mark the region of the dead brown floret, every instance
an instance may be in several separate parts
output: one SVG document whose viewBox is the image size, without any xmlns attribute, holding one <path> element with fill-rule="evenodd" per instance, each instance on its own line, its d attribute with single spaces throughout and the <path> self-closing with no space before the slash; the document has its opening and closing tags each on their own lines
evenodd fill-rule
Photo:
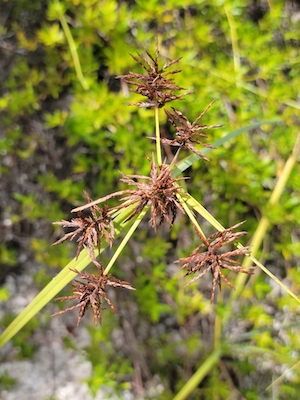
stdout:
<svg viewBox="0 0 300 400">
<path fill-rule="evenodd" d="M 165 138 L 161 138 L 161 143 L 182 148 L 186 148 L 195 153 L 204 160 L 208 161 L 208 158 L 195 147 L 194 144 L 199 144 L 204 147 L 209 148 L 213 148 L 213 146 L 204 142 L 199 139 L 206 139 L 207 135 L 202 132 L 208 129 L 221 127 L 222 125 L 218 124 L 212 125 L 198 125 L 197 123 L 213 104 L 214 99 L 207 107 L 196 119 L 192 124 L 180 111 L 179 111 L 174 108 L 171 109 L 174 111 L 165 110 L 169 120 L 176 130 L 176 136 L 173 140 Z M 156 138 L 150 138 L 154 140 Z"/>
<path fill-rule="evenodd" d="M 177 58 L 174 60 L 167 62 L 160 68 L 158 64 L 159 55 L 158 44 L 156 41 L 156 53 L 154 58 L 149 52 L 146 52 L 148 58 L 138 53 L 138 56 L 131 55 L 134 60 L 146 71 L 146 74 L 141 74 L 130 72 L 127 74 L 116 77 L 117 79 L 121 79 L 129 85 L 132 86 L 131 91 L 141 95 L 147 97 L 148 101 L 147 102 L 129 103 L 135 105 L 148 108 L 157 107 L 161 108 L 167 103 L 174 100 L 180 99 L 191 92 L 177 95 L 176 92 L 184 90 L 184 88 L 177 86 L 174 81 L 170 76 L 182 71 L 179 70 L 174 70 L 169 72 L 165 72 L 169 67 L 178 62 L 182 58 Z"/>
<path fill-rule="evenodd" d="M 102 264 L 93 259 L 94 263 L 97 267 L 100 274 L 82 273 L 75 269 L 70 270 L 77 273 L 82 280 L 75 280 L 71 285 L 73 288 L 73 295 L 69 296 L 58 297 L 54 300 L 61 301 L 78 300 L 77 304 L 64 310 L 55 313 L 53 316 L 60 315 L 80 307 L 77 323 L 77 327 L 79 325 L 83 316 L 88 308 L 92 308 L 94 319 L 95 326 L 98 322 L 101 323 L 102 319 L 102 311 L 106 309 L 101 307 L 104 299 L 114 312 L 117 313 L 117 310 L 108 297 L 106 286 L 115 287 L 120 287 L 135 291 L 128 282 L 120 280 L 110 275 L 104 275 Z"/>
<path fill-rule="evenodd" d="M 211 293 L 211 301 L 213 301 L 217 283 L 221 291 L 221 282 L 223 281 L 234 290 L 234 287 L 223 273 L 222 270 L 226 270 L 251 274 L 254 267 L 249 267 L 249 269 L 244 269 L 234 258 L 241 255 L 245 255 L 249 254 L 249 246 L 241 247 L 231 251 L 221 251 L 222 247 L 238 240 L 242 236 L 246 234 L 246 232 L 233 232 L 233 230 L 240 226 L 244 222 L 241 222 L 221 232 L 218 232 L 206 238 L 196 229 L 198 235 L 202 242 L 192 253 L 189 257 L 179 259 L 175 262 L 183 263 L 181 269 L 188 268 L 186 275 L 197 274 L 186 286 L 198 280 L 206 273 L 210 271 L 213 279 Z"/>
<path fill-rule="evenodd" d="M 53 223 L 63 227 L 73 229 L 72 232 L 67 233 L 52 245 L 56 245 L 68 240 L 72 240 L 77 238 L 78 246 L 76 254 L 76 259 L 84 245 L 86 246 L 92 259 L 96 258 L 94 250 L 96 246 L 100 252 L 101 244 L 101 239 L 104 238 L 107 243 L 111 246 L 114 239 L 114 228 L 113 221 L 109 214 L 107 204 L 102 208 L 94 204 L 89 207 L 91 214 L 90 216 L 84 216 L 82 212 L 78 210 L 78 218 L 75 218 L 70 221 L 62 220 L 64 221 Z M 84 192 L 89 203 L 93 202 L 92 201 L 87 192 Z"/>
<path fill-rule="evenodd" d="M 182 192 L 182 188 L 175 183 L 186 178 L 173 178 L 171 174 L 173 165 L 164 164 L 160 165 L 156 165 L 153 156 L 150 166 L 150 176 L 130 175 L 126 175 L 122 173 L 121 181 L 131 186 L 135 186 L 137 189 L 130 189 L 116 192 L 87 204 L 71 211 L 75 212 L 82 211 L 92 205 L 106 201 L 111 198 L 115 197 L 122 196 L 122 204 L 113 208 L 115 211 L 132 205 L 136 205 L 126 220 L 128 221 L 140 213 L 146 206 L 150 206 L 151 217 L 149 222 L 152 227 L 156 231 L 158 225 L 165 221 L 172 225 L 177 215 L 178 208 L 184 214 L 184 210 L 178 199 L 176 194 Z"/>
</svg>

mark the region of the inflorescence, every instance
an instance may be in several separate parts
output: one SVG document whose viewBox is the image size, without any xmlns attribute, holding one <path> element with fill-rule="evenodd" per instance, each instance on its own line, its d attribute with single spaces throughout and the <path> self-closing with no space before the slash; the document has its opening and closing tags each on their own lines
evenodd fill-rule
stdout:
<svg viewBox="0 0 300 400">
<path fill-rule="evenodd" d="M 97 274 L 82 273 L 75 269 L 71 271 L 78 274 L 81 279 L 77 279 L 72 283 L 73 295 L 60 297 L 55 300 L 77 300 L 77 304 L 53 315 L 57 315 L 79 308 L 78 325 L 88 308 L 92 308 L 95 324 L 102 320 L 102 304 L 104 300 L 114 312 L 118 312 L 108 297 L 107 287 L 116 287 L 134 290 L 129 283 L 109 275 L 97 258 L 95 250 L 100 251 L 103 239 L 111 247 L 115 239 L 114 218 L 118 211 L 125 209 L 130 211 L 123 222 L 127 222 L 139 216 L 141 212 L 147 208 L 151 211 L 149 222 L 155 233 L 162 222 L 166 222 L 172 227 L 177 215 L 178 210 L 185 214 L 187 205 L 183 203 L 185 190 L 179 182 L 187 178 L 173 178 L 172 173 L 180 149 L 186 149 L 195 153 L 201 158 L 208 162 L 207 157 L 197 149 L 196 144 L 208 148 L 214 148 L 209 144 L 204 142 L 208 136 L 202 131 L 223 126 L 219 124 L 211 125 L 199 125 L 199 121 L 212 105 L 213 100 L 200 115 L 192 123 L 178 110 L 174 108 L 165 111 L 169 121 L 176 130 L 174 140 L 163 137 L 159 139 L 162 145 L 172 146 L 178 149 L 172 163 L 156 163 L 153 155 L 150 161 L 150 176 L 130 175 L 121 174 L 120 181 L 126 184 L 132 188 L 115 192 L 93 201 L 86 192 L 87 204 L 72 210 L 78 216 L 70 221 L 55 222 L 63 227 L 72 230 L 53 244 L 76 239 L 77 243 L 76 258 L 82 249 L 86 248 L 92 262 L 98 270 Z M 235 288 L 224 274 L 224 270 L 251 274 L 254 267 L 244 270 L 235 257 L 249 255 L 249 247 L 238 246 L 237 248 L 228 250 L 228 246 L 235 244 L 241 236 L 245 235 L 246 231 L 234 232 L 242 223 L 237 224 L 221 232 L 217 232 L 206 238 L 200 229 L 192 223 L 200 243 L 189 256 L 175 261 L 182 264 L 181 269 L 187 269 L 186 275 L 195 275 L 187 285 L 191 284 L 210 272 L 212 276 L 211 301 L 214 300 L 217 285 L 221 291 L 222 280 L 231 288 Z M 181 99 L 192 92 L 177 93 L 185 89 L 176 85 L 172 76 L 181 70 L 165 71 L 170 67 L 178 62 L 180 58 L 170 61 L 159 67 L 159 57 L 158 44 L 156 44 L 156 53 L 154 58 L 149 52 L 145 57 L 141 55 L 131 57 L 145 70 L 145 74 L 132 73 L 117 76 L 131 86 L 132 91 L 146 97 L 146 101 L 135 103 L 138 107 L 159 108 L 174 100 Z M 113 198 L 120 198 L 120 204 L 110 208 L 106 202 Z M 89 210 L 89 216 L 85 215 L 85 210 Z M 158 138 L 151 137 L 152 141 Z M 102 203 L 103 207 L 98 206 Z"/>
</svg>

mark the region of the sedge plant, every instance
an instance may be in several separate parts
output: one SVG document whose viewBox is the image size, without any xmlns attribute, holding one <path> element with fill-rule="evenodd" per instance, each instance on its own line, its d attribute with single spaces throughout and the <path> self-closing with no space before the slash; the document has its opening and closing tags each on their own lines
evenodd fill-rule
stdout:
<svg viewBox="0 0 300 400">
<path fill-rule="evenodd" d="M 71 284 L 73 293 L 69 296 L 57 297 L 56 301 L 72 301 L 71 305 L 55 313 L 56 316 L 78 309 L 77 326 L 81 321 L 87 309 L 92 309 L 95 324 L 101 323 L 106 303 L 114 313 L 119 312 L 108 296 L 108 288 L 135 290 L 130 283 L 113 276 L 111 271 L 116 261 L 143 219 L 148 218 L 149 224 L 155 233 L 159 230 L 161 224 L 167 224 L 171 229 L 178 214 L 185 214 L 188 218 L 198 241 L 197 245 L 191 253 L 175 261 L 187 281 L 185 285 L 196 285 L 206 273 L 211 276 L 210 300 L 213 304 L 216 300 L 216 294 L 224 284 L 235 291 L 234 285 L 229 278 L 229 273 L 235 273 L 245 277 L 254 273 L 256 265 L 282 286 L 285 290 L 299 302 L 298 297 L 264 267 L 251 253 L 251 247 L 240 244 L 239 239 L 246 235 L 246 231 L 240 230 L 243 222 L 237 220 L 234 225 L 226 228 L 209 213 L 186 189 L 184 183 L 187 178 L 182 175 L 187 168 L 199 159 L 204 163 L 209 163 L 209 153 L 233 137 L 264 123 L 272 123 L 278 121 L 264 121 L 234 132 L 214 143 L 209 143 L 209 130 L 221 128 L 222 124 L 207 125 L 201 122 L 214 102 L 210 102 L 192 123 L 180 110 L 169 105 L 174 100 L 183 100 L 190 92 L 176 84 L 174 77 L 180 70 L 174 68 L 180 58 L 161 64 L 159 49 L 156 42 L 156 51 L 154 56 L 148 52 L 131 56 L 145 72 L 141 73 L 132 72 L 118 76 L 133 92 L 144 97 L 141 101 L 127 105 L 153 110 L 155 121 L 155 135 L 149 138 L 154 144 L 152 154 L 145 155 L 149 164 L 149 174 L 144 176 L 136 174 L 128 175 L 120 172 L 120 181 L 127 187 L 94 200 L 85 191 L 86 203 L 73 209 L 74 217 L 69 221 L 64 220 L 54 223 L 68 230 L 66 234 L 53 244 L 57 245 L 68 240 L 77 242 L 76 256 L 40 293 L 0 336 L 0 347 L 10 339 L 43 307 L 50 301 L 70 282 L 75 279 Z M 217 347 L 212 355 L 212 361 L 196 373 L 194 379 L 190 381 L 190 388 L 184 388 L 175 399 L 183 399 L 207 372 L 220 356 L 221 352 Z M 161 134 L 159 116 L 159 109 L 164 109 L 167 118 L 175 133 L 172 139 Z M 108 247 L 115 250 L 108 264 L 104 265 L 101 259 L 101 253 Z M 215 232 L 207 235 L 197 215 L 215 228 Z M 115 238 L 122 236 L 120 244 L 115 248 Z M 94 269 L 90 272 L 82 272 L 90 265 Z M 252 261 L 245 263 L 240 262 L 243 257 Z M 163 151 L 168 146 L 168 160 Z M 245 278 L 238 281 L 245 283 Z"/>
<path fill-rule="evenodd" d="M 245 268 L 236 260 L 240 256 L 248 256 L 255 264 L 262 265 L 251 255 L 249 246 L 243 246 L 237 241 L 246 231 L 236 231 L 244 222 L 240 222 L 226 229 L 213 218 L 186 190 L 182 184 L 186 177 L 176 177 L 176 168 L 179 163 L 180 154 L 187 149 L 205 162 L 209 162 L 207 156 L 197 148 L 214 149 L 212 145 L 206 142 L 208 138 L 206 130 L 222 127 L 221 123 L 208 126 L 199 122 L 215 101 L 210 102 L 204 111 L 192 122 L 178 109 L 164 107 L 174 100 L 181 100 L 192 92 L 180 93 L 185 89 L 177 85 L 172 76 L 181 72 L 177 69 L 169 70 L 170 67 L 179 62 L 180 58 L 166 62 L 161 68 L 160 64 L 158 44 L 156 42 L 156 52 L 154 57 L 149 52 L 144 56 L 140 54 L 131 57 L 145 70 L 143 74 L 133 72 L 116 77 L 127 84 L 131 91 L 143 96 L 143 101 L 127 104 L 143 108 L 154 109 L 155 119 L 155 137 L 149 137 L 156 143 L 155 154 L 146 155 L 150 168 L 149 176 L 126 175 L 121 172 L 120 181 L 128 185 L 129 189 L 114 192 L 93 201 L 86 192 L 87 203 L 72 210 L 78 216 L 70 221 L 56 222 L 62 226 L 72 230 L 54 244 L 74 239 L 78 241 L 77 258 L 83 246 L 87 250 L 90 261 L 96 266 L 99 274 L 86 274 L 72 268 L 83 280 L 74 280 L 72 296 L 60 297 L 56 300 L 78 300 L 77 304 L 54 314 L 58 315 L 79 307 L 78 325 L 88 306 L 93 310 L 95 323 L 101 320 L 102 300 L 106 301 L 114 312 L 118 312 L 107 296 L 105 286 L 121 287 L 134 290 L 130 284 L 109 275 L 110 270 L 126 244 L 146 213 L 150 214 L 149 223 L 155 233 L 163 221 L 172 227 L 178 212 L 188 215 L 200 243 L 190 255 L 175 261 L 185 272 L 185 276 L 193 276 L 186 286 L 192 284 L 209 272 L 212 277 L 212 282 L 210 300 L 214 301 L 217 286 L 220 290 L 223 282 L 233 290 L 235 288 L 227 277 L 225 271 L 247 274 L 253 274 L 254 266 L 249 265 Z M 112 247 L 114 239 L 114 219 L 123 215 L 122 223 L 134 222 L 106 268 L 97 260 L 95 249 L 100 253 L 102 240 Z M 161 137 L 159 121 L 159 108 L 163 108 L 170 123 L 175 129 L 174 139 Z M 195 211 L 199 213 L 218 230 L 207 238 L 194 216 Z M 170 146 L 173 150 L 173 159 L 169 164 L 162 157 L 163 151 L 162 146 Z M 111 207 L 108 202 L 114 198 L 119 198 L 121 204 Z M 89 216 L 83 215 L 88 210 Z"/>
<path fill-rule="evenodd" d="M 175 83 L 173 76 L 181 71 L 177 69 L 168 70 L 181 59 L 176 59 L 165 63 L 161 68 L 159 64 L 159 51 L 157 43 L 155 57 L 147 52 L 146 57 L 140 54 L 131 57 L 144 69 L 145 74 L 133 73 L 117 76 L 129 86 L 130 90 L 145 97 L 144 101 L 129 104 L 139 107 L 155 109 L 156 131 L 155 137 L 149 137 L 156 143 L 155 154 L 146 155 L 149 162 L 150 176 L 126 175 L 121 172 L 120 180 L 130 188 L 112 193 L 93 201 L 86 192 L 87 203 L 72 210 L 78 216 L 70 221 L 56 222 L 60 225 L 71 230 L 54 244 L 58 244 L 68 240 L 76 239 L 78 243 L 77 257 L 84 246 L 87 250 L 90 260 L 97 269 L 97 274 L 85 273 L 72 269 L 82 279 L 76 279 L 73 285 L 73 295 L 60 297 L 55 300 L 77 300 L 77 304 L 54 314 L 58 315 L 79 307 L 78 325 L 88 307 L 92 308 L 95 323 L 101 322 L 103 305 L 104 300 L 113 311 L 118 312 L 107 295 L 106 286 L 134 289 L 129 282 L 122 281 L 109 274 L 117 256 L 105 268 L 95 255 L 100 252 L 103 240 L 111 247 L 114 240 L 114 216 L 125 213 L 124 223 L 137 220 L 136 227 L 142 219 L 143 214 L 150 213 L 149 223 L 155 234 L 162 223 L 167 223 L 171 228 L 179 212 L 189 217 L 200 243 L 189 256 L 175 261 L 180 267 L 185 275 L 193 277 L 186 285 L 192 284 L 200 279 L 205 273 L 211 273 L 212 281 L 210 300 L 214 301 L 217 288 L 221 289 L 223 283 L 234 289 L 233 285 L 226 276 L 228 271 L 252 275 L 254 267 L 243 268 L 237 259 L 238 256 L 250 254 L 249 246 L 232 247 L 246 231 L 237 231 L 243 222 L 238 223 L 231 227 L 218 231 L 207 238 L 194 216 L 196 209 L 191 203 L 191 198 L 182 184 L 186 177 L 173 177 L 174 169 L 182 152 L 187 150 L 195 154 L 205 162 L 209 162 L 207 156 L 196 147 L 213 148 L 207 141 L 208 137 L 206 133 L 209 129 L 220 128 L 220 124 L 208 125 L 200 124 L 200 121 L 212 105 L 213 100 L 192 123 L 181 111 L 174 108 L 168 109 L 164 106 L 175 100 L 182 99 L 191 92 L 180 93 L 185 89 Z M 176 130 L 173 140 L 161 136 L 158 117 L 160 108 L 164 108 L 169 121 Z M 163 159 L 163 146 L 171 146 L 174 156 L 170 163 Z M 124 242 L 129 240 L 132 231 L 123 240 L 115 254 L 119 255 Z M 121 203 L 115 206 L 110 206 L 109 201 L 117 197 Z"/>
</svg>

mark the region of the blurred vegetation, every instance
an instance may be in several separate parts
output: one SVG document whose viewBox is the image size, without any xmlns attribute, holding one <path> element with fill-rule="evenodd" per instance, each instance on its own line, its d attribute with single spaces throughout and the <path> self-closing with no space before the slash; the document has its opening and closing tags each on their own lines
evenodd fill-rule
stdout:
<svg viewBox="0 0 300 400">
<path fill-rule="evenodd" d="M 47 273 L 36 272 L 36 284 L 42 286 L 66 264 L 76 250 L 69 245 L 50 247 L 62 234 L 51 222 L 69 218 L 70 209 L 84 202 L 83 188 L 94 198 L 108 194 L 118 186 L 119 172 L 147 174 L 149 164 L 143 154 L 151 152 L 153 144 L 146 138 L 154 133 L 153 111 L 126 106 L 125 102 L 139 100 L 115 76 L 138 69 L 130 55 L 146 51 L 155 52 L 155 35 L 159 38 L 161 55 L 167 60 L 182 57 L 180 64 L 181 73 L 175 78 L 178 85 L 195 92 L 184 100 L 173 104 L 194 120 L 213 98 L 217 100 L 203 121 L 206 125 L 222 123 L 225 127 L 210 132 L 211 142 L 238 128 L 261 120 L 280 119 L 277 125 L 265 125 L 239 137 L 210 154 L 210 163 L 197 162 L 189 171 L 188 190 L 226 227 L 244 219 L 249 241 L 263 215 L 271 223 L 259 254 L 261 260 L 278 278 L 299 294 L 300 166 L 296 164 L 278 205 L 267 204 L 275 185 L 292 150 L 299 130 L 300 44 L 299 34 L 300 2 L 295 0 L 262 1 L 258 0 L 164 1 L 69 0 L 53 1 L 1 0 L 0 30 L 0 227 L 1 301 L 5 301 L 10 295 L 5 289 L 6 276 L 31 272 L 32 264 Z M 93 375 L 88 382 L 93 394 L 102 385 L 109 386 L 121 396 L 124 389 L 133 390 L 137 398 L 170 399 L 178 392 L 217 345 L 222 345 L 222 355 L 188 399 L 298 399 L 300 387 L 299 342 L 299 306 L 291 297 L 281 292 L 276 284 L 263 274 L 254 274 L 233 306 L 229 318 L 225 318 L 229 294 L 225 286 L 215 307 L 210 304 L 208 278 L 184 290 L 184 277 L 173 268 L 172 261 L 189 253 L 196 241 L 183 218 L 176 222 L 171 232 L 163 227 L 155 238 L 148 230 L 137 232 L 115 268 L 114 274 L 131 282 L 137 290 L 134 294 L 117 293 L 116 304 L 121 316 L 106 314 L 100 328 L 89 328 L 92 343 L 85 351 L 93 366 Z M 66 34 L 63 20 L 70 31 L 79 56 L 79 70 Z M 162 129 L 168 134 L 172 130 L 161 112 Z M 20 351 L 25 356 L 33 351 L 31 347 Z M 6 316 L 0 324 L 7 326 Z"/>
</svg>

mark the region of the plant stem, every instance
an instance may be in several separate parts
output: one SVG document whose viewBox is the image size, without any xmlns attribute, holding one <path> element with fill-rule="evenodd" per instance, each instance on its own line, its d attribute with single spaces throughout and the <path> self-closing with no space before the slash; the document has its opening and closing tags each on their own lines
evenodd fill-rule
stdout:
<svg viewBox="0 0 300 400">
<path fill-rule="evenodd" d="M 132 225 L 120 244 L 115 252 L 113 256 L 110 260 L 104 272 L 104 274 L 108 274 L 109 271 L 129 240 L 136 229 L 140 223 L 147 212 L 149 207 L 145 207 L 138 216 L 134 223 Z"/>
<path fill-rule="evenodd" d="M 230 30 L 231 39 L 233 56 L 234 69 L 236 76 L 236 85 L 239 86 L 240 82 L 240 53 L 238 43 L 238 37 L 237 33 L 234 19 L 231 13 L 226 5 L 224 5 L 224 11 L 225 11 L 229 26 Z"/>
<path fill-rule="evenodd" d="M 179 201 L 183 207 L 186 213 L 190 219 L 191 221 L 194 225 L 199 231 L 203 236 L 204 238 L 205 236 L 205 235 L 198 223 L 195 217 L 183 198 L 180 194 L 181 193 L 177 193 L 176 195 Z"/>
<path fill-rule="evenodd" d="M 58 14 L 58 17 L 64 31 L 69 47 L 72 57 L 74 64 L 74 66 L 77 77 L 81 84 L 84 89 L 87 90 L 88 88 L 88 84 L 86 80 L 83 75 L 79 58 L 75 42 L 66 20 L 65 16 L 64 16 L 62 7 L 59 1 L 60 0 L 55 0 L 56 6 L 56 10 Z"/>
<path fill-rule="evenodd" d="M 158 165 L 161 165 L 162 163 L 161 144 L 160 140 L 160 136 L 159 117 L 159 109 L 156 105 L 155 110 L 155 118 L 156 136 L 156 147 L 157 161 Z"/>
<path fill-rule="evenodd" d="M 221 349 L 219 348 L 213 351 L 200 366 L 198 369 L 183 387 L 177 394 L 173 399 L 174 400 L 182 400 L 186 399 L 190 395 L 203 379 L 211 370 L 213 367 L 218 361 L 221 355 Z"/>
</svg>

